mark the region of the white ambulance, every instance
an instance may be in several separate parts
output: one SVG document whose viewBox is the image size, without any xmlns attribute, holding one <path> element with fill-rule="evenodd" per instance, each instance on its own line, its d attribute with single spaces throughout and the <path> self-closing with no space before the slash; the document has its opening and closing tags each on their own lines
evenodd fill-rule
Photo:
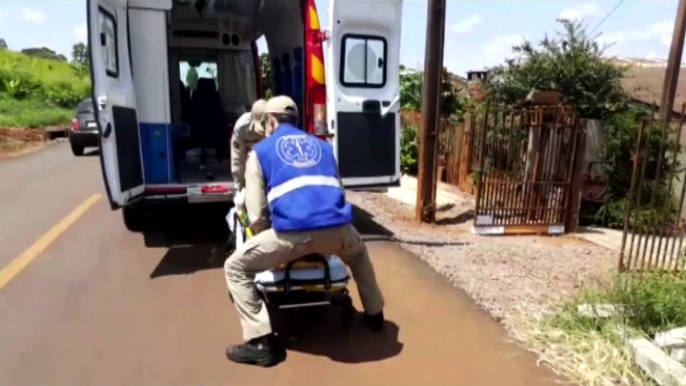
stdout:
<svg viewBox="0 0 686 386">
<path fill-rule="evenodd" d="M 270 87 L 274 95 L 290 95 L 300 107 L 302 129 L 326 139 L 334 145 L 344 186 L 350 189 L 377 188 L 398 185 L 400 178 L 399 152 L 400 116 L 399 58 L 401 35 L 402 0 L 330 0 L 327 29 L 321 30 L 315 0 L 88 0 L 88 23 L 93 95 L 99 131 L 101 165 L 108 197 L 113 209 L 123 208 L 124 220 L 130 231 L 145 230 L 149 212 L 157 205 L 231 202 L 234 192 L 230 169 L 229 141 L 233 123 L 258 97 L 264 97 L 256 41 L 264 35 L 267 44 L 271 69 Z"/>
</svg>

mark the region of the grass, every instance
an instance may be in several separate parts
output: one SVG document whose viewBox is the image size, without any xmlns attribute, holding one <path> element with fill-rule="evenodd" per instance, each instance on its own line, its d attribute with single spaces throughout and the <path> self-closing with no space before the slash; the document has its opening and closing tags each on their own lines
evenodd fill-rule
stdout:
<svg viewBox="0 0 686 386">
<path fill-rule="evenodd" d="M 42 101 L 30 100 L 32 99 L 18 101 L 0 92 L 0 127 L 15 127 L 20 128 L 24 127 L 35 128 L 42 128 L 52 126 L 68 126 L 74 114 L 73 110 L 50 106 Z"/>
<path fill-rule="evenodd" d="M 15 71 L 15 70 L 29 72 L 39 82 L 49 86 L 53 86 L 65 83 L 69 83 L 77 89 L 85 89 L 89 87 L 90 81 L 89 77 L 81 75 L 67 62 L 32 57 L 22 53 L 5 50 L 0 50 L 0 70 Z"/>
<path fill-rule="evenodd" d="M 645 375 L 637 368 L 617 333 L 625 329 L 632 335 L 643 335 L 651 338 L 657 332 L 686 325 L 686 274 L 659 273 L 620 274 L 609 285 L 590 287 L 584 290 L 579 298 L 553 313 L 546 309 L 530 310 L 521 310 L 508 326 L 513 336 L 536 353 L 557 372 L 582 385 L 598 386 L 611 385 L 652 385 Z M 603 319 L 587 317 L 578 313 L 577 308 L 578 304 L 611 304 L 621 306 L 621 312 L 612 317 Z"/>
</svg>

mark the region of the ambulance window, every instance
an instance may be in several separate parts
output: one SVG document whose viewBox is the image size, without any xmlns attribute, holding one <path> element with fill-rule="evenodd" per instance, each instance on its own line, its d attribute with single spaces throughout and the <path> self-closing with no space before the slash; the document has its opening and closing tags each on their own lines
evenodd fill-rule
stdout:
<svg viewBox="0 0 686 386">
<path fill-rule="evenodd" d="M 117 37 L 116 28 L 116 22 L 113 15 L 101 8 L 99 16 L 100 34 L 100 43 L 103 47 L 104 58 L 103 58 L 107 75 L 114 78 L 118 77 L 119 70 L 118 63 Z"/>
<path fill-rule="evenodd" d="M 340 80 L 342 85 L 347 87 L 370 88 L 383 88 L 386 82 L 386 64 L 387 42 L 383 37 L 367 35 L 352 35 L 348 34 L 343 36 Z"/>
</svg>

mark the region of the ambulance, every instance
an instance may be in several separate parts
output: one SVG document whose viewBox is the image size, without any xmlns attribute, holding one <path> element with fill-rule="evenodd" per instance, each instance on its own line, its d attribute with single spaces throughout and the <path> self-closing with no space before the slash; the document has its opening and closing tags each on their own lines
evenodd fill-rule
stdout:
<svg viewBox="0 0 686 386">
<path fill-rule="evenodd" d="M 235 191 L 229 163 L 231 130 L 237 118 L 257 99 L 265 96 L 257 40 L 265 37 L 272 74 L 268 82 L 273 95 L 288 95 L 299 105 L 301 129 L 330 142 L 334 147 L 343 183 L 347 189 L 377 189 L 398 185 L 400 180 L 399 58 L 401 35 L 402 0 L 329 0 L 328 25 L 322 28 L 315 0 L 87 0 L 91 72 L 96 119 L 99 130 L 100 161 L 108 198 L 113 210 L 122 209 L 125 224 L 130 231 L 144 231 L 149 223 L 149 214 L 160 206 L 217 203 L 231 203 Z"/>
</svg>

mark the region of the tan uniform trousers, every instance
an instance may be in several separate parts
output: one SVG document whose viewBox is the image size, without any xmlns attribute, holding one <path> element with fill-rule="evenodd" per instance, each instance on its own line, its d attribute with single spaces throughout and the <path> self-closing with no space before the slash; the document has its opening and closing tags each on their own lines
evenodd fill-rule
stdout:
<svg viewBox="0 0 686 386">
<path fill-rule="evenodd" d="M 348 266 L 357 285 L 364 310 L 369 314 L 376 314 L 383 310 L 384 300 L 376 280 L 375 273 L 366 248 L 357 230 L 351 224 L 339 227 L 303 232 L 291 232 L 283 233 L 268 229 L 248 240 L 226 260 L 224 268 L 228 287 L 233 297 L 236 308 L 240 316 L 244 339 L 249 340 L 272 333 L 270 319 L 265 305 L 258 295 L 254 285 L 255 274 L 294 260 L 311 253 L 320 253 L 324 255 L 337 255 Z"/>
</svg>

